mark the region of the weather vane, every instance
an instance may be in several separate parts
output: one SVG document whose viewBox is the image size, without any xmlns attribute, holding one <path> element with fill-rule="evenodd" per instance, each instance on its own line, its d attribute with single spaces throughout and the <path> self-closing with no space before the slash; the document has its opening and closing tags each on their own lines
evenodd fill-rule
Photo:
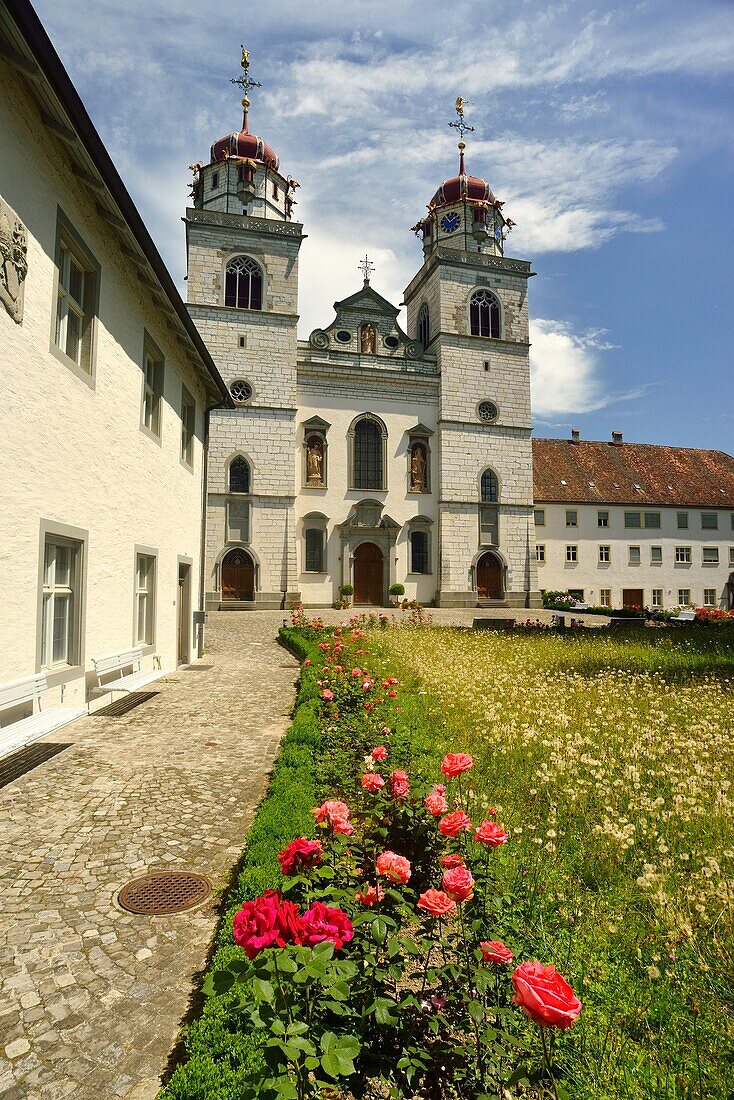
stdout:
<svg viewBox="0 0 734 1100">
<path fill-rule="evenodd" d="M 247 115 L 250 104 L 249 93 L 252 88 L 258 88 L 262 87 L 261 83 L 252 79 L 249 74 L 250 58 L 249 51 L 243 46 L 241 46 L 241 65 L 244 75 L 230 79 L 230 83 L 239 86 L 243 93 L 242 104 L 244 111 L 244 118 L 243 129 L 247 131 Z"/>
<path fill-rule="evenodd" d="M 370 275 L 375 270 L 375 266 L 369 259 L 366 253 L 364 259 L 358 264 L 358 268 L 362 271 L 365 284 L 369 284 Z"/>
<path fill-rule="evenodd" d="M 464 110 L 466 106 L 470 105 L 469 101 L 462 97 L 458 97 L 455 102 L 455 110 L 458 118 L 447 125 L 459 131 L 460 139 L 458 146 L 460 154 L 460 174 L 464 174 L 464 151 L 466 147 L 464 140 L 464 134 L 468 132 L 474 132 L 475 128 L 466 123 L 464 115 Z"/>
</svg>

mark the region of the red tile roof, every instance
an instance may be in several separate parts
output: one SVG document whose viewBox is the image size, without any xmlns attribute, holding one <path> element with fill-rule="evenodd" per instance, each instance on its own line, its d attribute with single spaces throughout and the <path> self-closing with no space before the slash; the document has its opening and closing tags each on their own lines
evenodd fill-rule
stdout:
<svg viewBox="0 0 734 1100">
<path fill-rule="evenodd" d="M 558 502 L 646 504 L 717 508 L 734 508 L 734 458 L 722 451 L 631 443 L 613 443 L 533 438 L 534 498 L 536 502 Z"/>
</svg>

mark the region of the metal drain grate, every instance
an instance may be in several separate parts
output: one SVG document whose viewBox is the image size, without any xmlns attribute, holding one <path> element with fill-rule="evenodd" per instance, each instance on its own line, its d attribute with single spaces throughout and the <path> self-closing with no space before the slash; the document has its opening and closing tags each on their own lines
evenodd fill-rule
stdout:
<svg viewBox="0 0 734 1100">
<path fill-rule="evenodd" d="M 70 746 L 72 743 L 42 743 L 23 748 L 0 760 L 0 788 L 14 782 L 25 774 Z"/>
<path fill-rule="evenodd" d="M 207 879 L 202 875 L 184 871 L 163 871 L 152 873 L 127 883 L 119 892 L 118 901 L 122 908 L 133 913 L 147 915 L 165 915 L 184 911 L 200 903 L 211 893 L 211 886 Z"/>
<path fill-rule="evenodd" d="M 91 717 L 117 717 L 125 715 L 134 709 L 160 693 L 156 691 L 149 691 L 145 692 L 133 692 L 121 698 L 94 712 Z"/>
</svg>

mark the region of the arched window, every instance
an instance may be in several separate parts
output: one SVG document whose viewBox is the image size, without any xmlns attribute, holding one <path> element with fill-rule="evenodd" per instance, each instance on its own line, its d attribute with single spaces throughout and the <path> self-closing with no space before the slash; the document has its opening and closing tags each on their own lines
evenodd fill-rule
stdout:
<svg viewBox="0 0 734 1100">
<path fill-rule="evenodd" d="M 384 433 L 379 422 L 371 417 L 364 417 L 357 422 L 353 429 L 353 451 L 352 488 L 359 489 L 375 489 L 380 490 L 384 488 Z"/>
<path fill-rule="evenodd" d="M 498 500 L 498 485 L 497 478 L 494 472 L 488 468 L 482 473 L 481 480 L 481 499 L 482 503 L 496 503 Z"/>
<path fill-rule="evenodd" d="M 420 308 L 418 317 L 417 338 L 423 350 L 427 349 L 430 342 L 430 318 L 428 305 L 424 302 Z"/>
<path fill-rule="evenodd" d="M 229 261 L 226 266 L 225 283 L 225 306 L 247 309 L 262 310 L 262 296 L 263 278 L 261 269 L 255 261 L 248 257 L 240 256 Z"/>
<path fill-rule="evenodd" d="M 470 322 L 471 336 L 500 338 L 500 309 L 498 299 L 489 291 L 482 289 L 474 292 L 470 299 Z"/>
<path fill-rule="evenodd" d="M 324 569 L 324 536 L 325 532 L 320 528 L 307 528 L 305 531 L 305 572 L 323 573 Z"/>
<path fill-rule="evenodd" d="M 229 469 L 229 480 L 228 484 L 230 493 L 250 493 L 250 470 L 249 465 L 245 459 L 238 455 L 231 463 Z"/>
</svg>

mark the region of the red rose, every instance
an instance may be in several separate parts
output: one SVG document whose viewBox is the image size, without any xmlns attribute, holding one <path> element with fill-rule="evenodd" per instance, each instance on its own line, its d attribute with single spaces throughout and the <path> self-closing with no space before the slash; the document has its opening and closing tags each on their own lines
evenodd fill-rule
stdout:
<svg viewBox="0 0 734 1100">
<path fill-rule="evenodd" d="M 303 914 L 302 923 L 303 928 L 302 937 L 302 942 L 310 947 L 327 940 L 332 942 L 337 950 L 341 948 L 353 938 L 353 926 L 348 916 L 341 909 L 328 907 L 324 903 L 317 901 Z"/>
<path fill-rule="evenodd" d="M 444 892 L 433 889 L 430 889 L 421 894 L 417 903 L 417 907 L 430 915 L 434 917 L 441 917 L 453 912 L 456 908 L 456 903 Z"/>
<path fill-rule="evenodd" d="M 323 850 L 320 842 L 302 837 L 298 837 L 291 842 L 279 855 L 282 873 L 286 875 L 293 875 L 298 873 L 300 869 L 312 868 L 321 864 L 323 855 Z"/>
<path fill-rule="evenodd" d="M 460 831 L 471 831 L 472 827 L 472 821 L 465 812 L 459 809 L 452 812 L 443 817 L 439 823 L 438 828 L 443 835 L 451 837 L 456 837 Z"/>
<path fill-rule="evenodd" d="M 410 792 L 410 788 L 407 773 L 402 770 L 396 769 L 391 773 L 390 778 L 391 789 L 393 796 L 397 799 L 402 799 L 407 797 Z"/>
<path fill-rule="evenodd" d="M 377 792 L 383 788 L 385 784 L 384 778 L 378 773 L 371 773 L 369 772 L 361 776 L 361 784 L 364 789 L 373 792 Z"/>
<path fill-rule="evenodd" d="M 381 761 L 387 758 L 388 753 L 387 748 L 383 745 L 378 745 L 371 751 L 370 755 L 375 762 Z"/>
<path fill-rule="evenodd" d="M 478 842 L 495 848 L 506 843 L 509 838 L 508 834 L 498 823 L 485 819 L 475 831 L 474 836 L 474 840 Z"/>
<path fill-rule="evenodd" d="M 244 949 L 249 959 L 254 959 L 262 950 L 273 945 L 281 947 L 291 944 L 301 944 L 303 930 L 299 911 L 293 903 L 283 900 L 279 892 L 270 890 L 258 898 L 244 903 L 242 907 L 235 915 L 233 922 L 233 935 L 236 943 Z"/>
<path fill-rule="evenodd" d="M 464 858 L 457 854 L 448 854 L 441 858 L 440 862 L 443 867 L 447 869 L 451 869 L 464 866 Z"/>
<path fill-rule="evenodd" d="M 480 946 L 482 953 L 484 962 L 489 962 L 508 965 L 513 961 L 514 956 L 513 952 L 500 941 L 481 941 Z"/>
<path fill-rule="evenodd" d="M 379 886 L 373 886 L 365 884 L 360 891 L 355 894 L 355 899 L 362 905 L 369 908 L 373 907 L 377 903 L 381 901 L 384 897 L 384 890 Z"/>
<path fill-rule="evenodd" d="M 465 867 L 456 867 L 445 872 L 442 881 L 442 888 L 454 901 L 459 902 L 470 901 L 473 896 L 474 881 L 470 871 Z"/>
<path fill-rule="evenodd" d="M 385 876 L 398 883 L 405 884 L 408 882 L 411 876 L 411 866 L 408 859 L 388 850 L 382 853 L 376 860 L 376 869 L 378 874 Z"/>
<path fill-rule="evenodd" d="M 444 758 L 441 767 L 442 772 L 449 778 L 455 777 L 472 768 L 474 761 L 471 755 L 463 753 L 448 753 Z"/>
<path fill-rule="evenodd" d="M 515 993 L 512 1001 L 521 1007 L 528 1017 L 541 1026 L 563 1029 L 571 1027 L 581 1013 L 582 1005 L 571 987 L 552 965 L 546 967 L 536 960 L 523 962 L 513 973 L 511 978 Z"/>
</svg>

